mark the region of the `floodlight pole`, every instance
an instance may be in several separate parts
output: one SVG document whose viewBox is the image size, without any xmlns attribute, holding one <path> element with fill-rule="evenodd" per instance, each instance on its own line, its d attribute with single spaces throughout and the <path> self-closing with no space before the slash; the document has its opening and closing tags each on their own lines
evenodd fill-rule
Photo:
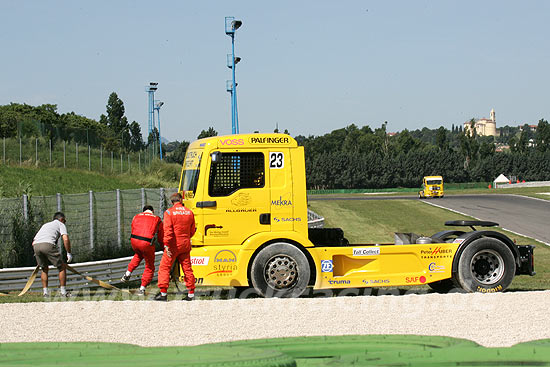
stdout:
<svg viewBox="0 0 550 367">
<path fill-rule="evenodd" d="M 237 89 L 235 65 L 240 59 L 236 60 L 235 53 L 235 31 L 242 25 L 242 21 L 237 20 L 233 17 L 225 17 L 226 34 L 231 37 L 232 47 L 231 62 L 228 62 L 228 67 L 232 68 L 232 84 L 231 93 L 232 115 L 232 134 L 239 134 L 239 129 L 237 107 Z"/>
<path fill-rule="evenodd" d="M 150 85 L 146 87 L 146 92 L 148 92 L 148 137 L 150 136 L 153 131 L 154 127 L 154 93 L 158 88 L 158 83 L 154 82 L 150 82 L 149 84 Z M 152 154 L 154 158 L 154 154 L 155 150 L 154 144 L 155 146 L 155 141 L 153 140 Z"/>
<path fill-rule="evenodd" d="M 157 112 L 158 126 L 158 130 L 159 138 L 158 136 L 159 142 L 159 146 L 160 160 L 163 160 L 162 145 L 161 137 L 160 118 L 160 108 L 163 106 L 164 102 L 156 100 L 155 103 L 154 110 L 158 111 Z"/>
</svg>

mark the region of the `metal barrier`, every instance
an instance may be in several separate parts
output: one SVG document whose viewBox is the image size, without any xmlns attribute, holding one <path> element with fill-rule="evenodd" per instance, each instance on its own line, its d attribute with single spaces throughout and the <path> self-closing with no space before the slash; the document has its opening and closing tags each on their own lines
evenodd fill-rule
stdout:
<svg viewBox="0 0 550 367">
<path fill-rule="evenodd" d="M 119 283 L 122 276 L 125 272 L 132 256 L 117 259 L 71 264 L 72 267 L 83 274 L 108 283 Z M 22 289 L 26 283 L 29 276 L 36 267 L 24 267 L 16 268 L 0 269 L 0 291 L 18 291 Z M 76 274 L 67 273 L 67 287 L 71 289 L 96 288 L 97 285 Z M 54 287 L 59 287 L 58 270 L 50 265 L 49 278 L 49 286 Z M 132 276 L 132 280 L 137 280 L 143 272 L 145 266 L 143 261 L 140 265 L 134 272 Z M 40 290 L 42 287 L 39 276 L 31 286 L 31 290 Z M 159 267 L 162 251 L 155 252 L 155 266 L 157 270 Z M 156 271 L 155 276 L 153 280 L 156 280 Z"/>
<path fill-rule="evenodd" d="M 323 217 L 312 211 L 308 209 L 308 228 L 320 228 L 324 227 L 324 217 Z"/>
</svg>

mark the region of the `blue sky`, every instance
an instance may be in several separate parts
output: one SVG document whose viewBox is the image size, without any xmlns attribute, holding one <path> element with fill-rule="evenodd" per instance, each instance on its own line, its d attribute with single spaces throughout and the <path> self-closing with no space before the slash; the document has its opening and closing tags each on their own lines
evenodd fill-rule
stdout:
<svg viewBox="0 0 550 367">
<path fill-rule="evenodd" d="M 224 33 L 224 16 L 233 16 L 244 21 L 236 36 L 236 54 L 243 59 L 237 68 L 239 122 L 241 132 L 272 132 L 278 122 L 280 130 L 288 129 L 292 135 L 321 135 L 352 123 L 377 127 L 388 120 L 388 131 L 457 125 L 471 118 L 489 117 L 491 107 L 496 110 L 497 126 L 536 123 L 541 118 L 550 119 L 550 29 L 548 25 L 550 2 L 544 1 L 315 1 L 131 1 L 47 1 L 1 0 L 0 5 L 0 41 L 3 46 L 0 61 L 0 103 L 57 104 L 60 113 L 73 112 L 96 119 L 104 112 L 108 96 L 114 90 L 124 102 L 128 119 L 137 121 L 147 130 L 147 98 L 145 87 L 151 80 L 160 83 L 156 98 L 166 102 L 161 111 L 161 134 L 170 140 L 194 140 L 201 130 L 212 126 L 221 134 L 231 133 L 230 98 L 224 82 L 232 76 L 226 65 L 226 55 L 231 49 L 230 38 Z"/>
</svg>

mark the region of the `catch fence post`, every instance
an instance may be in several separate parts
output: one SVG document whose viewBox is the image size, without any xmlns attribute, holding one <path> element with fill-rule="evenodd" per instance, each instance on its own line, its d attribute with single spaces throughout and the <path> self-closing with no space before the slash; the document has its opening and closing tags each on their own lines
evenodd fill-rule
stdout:
<svg viewBox="0 0 550 367">
<path fill-rule="evenodd" d="M 140 172 L 141 170 L 141 160 L 140 158 L 141 152 L 138 152 L 138 168 Z"/>
<path fill-rule="evenodd" d="M 123 155 L 121 152 L 120 157 L 120 172 L 123 173 Z"/>
<path fill-rule="evenodd" d="M 49 144 L 50 156 L 49 155 L 50 159 L 50 166 L 52 166 L 52 142 L 50 138 L 49 140 Z"/>
<path fill-rule="evenodd" d="M 164 188 L 160 188 L 160 192 L 159 207 L 160 218 L 163 219 L 164 205 Z"/>
<path fill-rule="evenodd" d="M 62 197 L 60 193 L 57 193 L 56 195 L 57 207 L 57 211 L 60 212 L 62 211 Z"/>
<path fill-rule="evenodd" d="M 90 172 L 91 169 L 91 156 L 90 147 L 88 144 L 88 153 L 89 163 L 88 168 Z"/>
<path fill-rule="evenodd" d="M 20 157 L 19 161 L 20 167 L 22 163 L 22 140 L 20 136 L 19 143 L 20 143 L 19 146 L 20 147 L 19 152 L 19 159 Z"/>
<path fill-rule="evenodd" d="M 141 207 L 143 208 L 145 205 L 145 189 L 143 188 L 141 188 Z"/>
<path fill-rule="evenodd" d="M 121 237 L 121 198 L 120 189 L 116 189 L 116 208 L 117 228 L 117 242 L 119 247 L 120 247 L 122 243 Z"/>
<path fill-rule="evenodd" d="M 25 221 L 28 221 L 28 198 L 27 194 L 23 194 L 23 216 Z"/>
<path fill-rule="evenodd" d="M 93 205 L 93 192 L 91 189 L 89 192 L 89 214 L 90 234 L 90 248 L 93 249 L 94 247 L 94 226 Z"/>
</svg>

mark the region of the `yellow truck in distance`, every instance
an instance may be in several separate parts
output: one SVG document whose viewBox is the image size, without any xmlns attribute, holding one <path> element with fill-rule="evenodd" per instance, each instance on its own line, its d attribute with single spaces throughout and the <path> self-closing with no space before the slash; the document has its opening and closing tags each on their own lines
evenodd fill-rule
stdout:
<svg viewBox="0 0 550 367">
<path fill-rule="evenodd" d="M 184 205 L 194 211 L 197 231 L 192 239 L 192 263 L 198 285 L 252 287 L 264 297 L 299 297 L 308 287 L 323 289 L 415 285 L 429 284 L 432 288 L 442 291 L 457 287 L 472 292 L 498 292 L 507 288 L 516 274 L 533 274 L 533 246 L 517 246 L 507 237 L 495 231 L 474 231 L 450 230 L 439 232 L 428 238 L 410 234 L 396 234 L 396 242 L 388 244 L 361 243 L 349 244 L 340 228 L 308 229 L 308 222 L 304 150 L 292 137 L 282 134 L 242 134 L 210 137 L 194 141 L 189 145 L 183 165 L 179 188 L 184 197 Z M 491 226 L 497 223 L 456 221 L 447 224 L 454 226 Z"/>
<path fill-rule="evenodd" d="M 433 197 L 440 198 L 444 197 L 444 193 L 443 180 L 442 176 L 423 176 L 422 190 L 420 190 L 418 194 L 419 198 L 428 198 Z"/>
</svg>

